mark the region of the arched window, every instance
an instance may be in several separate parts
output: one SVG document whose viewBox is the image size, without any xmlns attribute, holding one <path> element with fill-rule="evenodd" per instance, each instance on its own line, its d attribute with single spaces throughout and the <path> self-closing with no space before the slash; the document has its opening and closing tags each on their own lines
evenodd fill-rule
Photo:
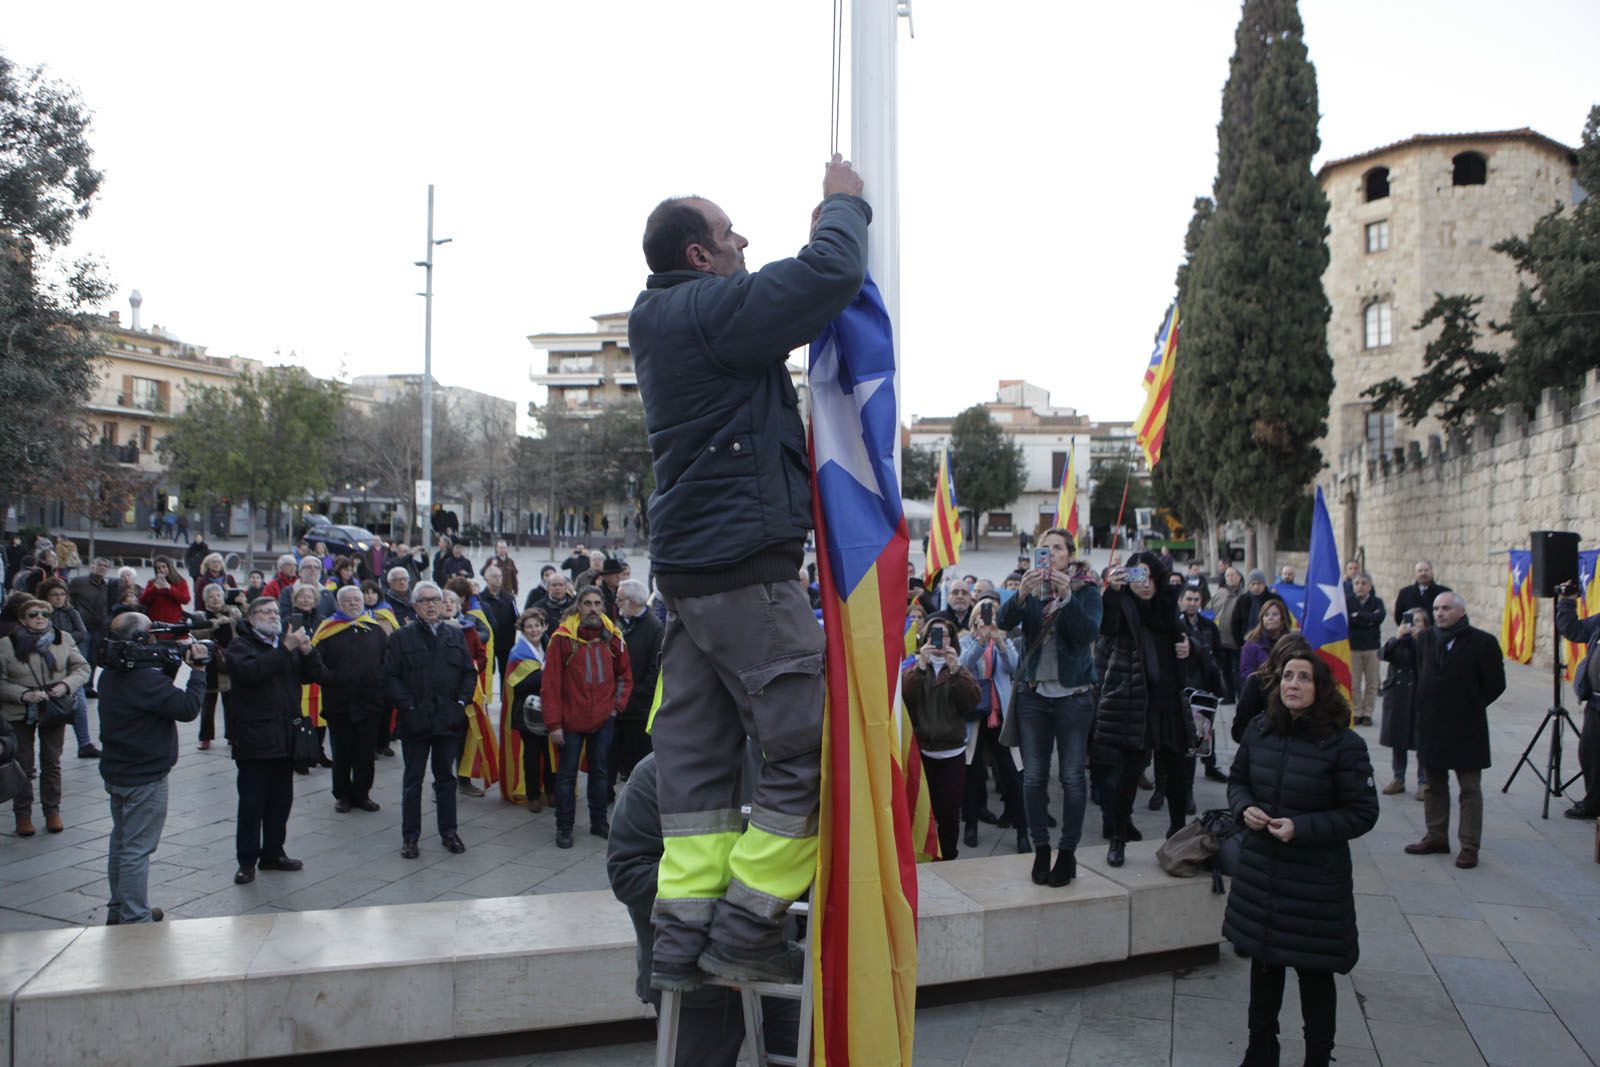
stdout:
<svg viewBox="0 0 1600 1067">
<path fill-rule="evenodd" d="M 1389 169 L 1385 167 L 1375 167 L 1364 175 L 1365 200 L 1369 202 L 1389 197 Z"/>
<path fill-rule="evenodd" d="M 1475 151 L 1467 151 L 1453 157 L 1453 186 L 1485 185 L 1487 176 L 1487 160 L 1482 154 Z"/>
</svg>

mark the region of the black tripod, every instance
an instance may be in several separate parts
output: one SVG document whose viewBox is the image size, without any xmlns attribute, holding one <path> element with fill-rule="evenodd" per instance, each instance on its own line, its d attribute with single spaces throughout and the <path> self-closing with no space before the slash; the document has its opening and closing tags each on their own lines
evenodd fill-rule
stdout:
<svg viewBox="0 0 1600 1067">
<path fill-rule="evenodd" d="M 1502 793 L 1508 792 L 1519 771 L 1526 764 L 1544 786 L 1542 817 L 1548 820 L 1551 796 L 1562 796 L 1567 789 L 1581 778 L 1581 771 L 1563 782 L 1561 775 L 1563 726 L 1571 729 L 1573 736 L 1578 736 L 1580 730 L 1562 704 L 1561 636 L 1553 624 L 1552 629 L 1552 653 L 1553 703 L 1547 710 L 1543 720 L 1525 749 L 1502 789 Z M 1547 727 L 1551 727 L 1550 742 L 1547 761 L 1543 772 L 1533 765 L 1530 755 Z M 1552 617 L 1555 613 L 1556 598 L 1551 597 Z"/>
</svg>

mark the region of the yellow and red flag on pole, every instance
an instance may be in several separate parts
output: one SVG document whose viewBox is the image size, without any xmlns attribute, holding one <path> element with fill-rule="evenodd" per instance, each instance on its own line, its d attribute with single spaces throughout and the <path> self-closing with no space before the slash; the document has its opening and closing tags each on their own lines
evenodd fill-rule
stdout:
<svg viewBox="0 0 1600 1067">
<path fill-rule="evenodd" d="M 930 580 L 942 570 L 959 562 L 963 539 L 962 528 L 953 479 L 949 465 L 948 448 L 941 448 L 937 466 L 934 511 L 930 530 L 924 577 Z"/>
<path fill-rule="evenodd" d="M 1058 495 L 1056 514 L 1053 525 L 1057 528 L 1066 530 L 1076 543 L 1078 534 L 1079 522 L 1077 503 L 1077 484 L 1074 467 L 1075 454 L 1070 445 Z"/>
<path fill-rule="evenodd" d="M 1348 704 L 1351 698 L 1352 674 L 1346 597 L 1343 591 L 1342 574 L 1330 517 L 1320 486 L 1315 491 L 1314 510 L 1304 598 L 1299 620 L 1303 635 L 1327 666 Z"/>
<path fill-rule="evenodd" d="M 321 686 L 315 683 L 301 685 L 300 715 L 317 728 L 327 725 L 323 716 Z M 337 614 L 322 621 L 318 626 L 311 639 L 313 647 L 330 637 L 352 626 L 365 625 L 365 617 L 347 617 Z"/>
<path fill-rule="evenodd" d="M 495 659 L 492 630 L 486 614 L 475 597 L 461 607 L 464 614 L 482 623 L 481 629 L 489 635 L 484 639 L 485 664 L 478 672 L 473 700 L 466 710 L 468 725 L 458 769 L 460 777 L 483 779 L 486 788 L 497 783 L 500 775 L 500 759 L 496 736 L 487 710 L 492 696 Z"/>
<path fill-rule="evenodd" d="M 813 891 L 811 948 L 813 958 L 815 1062 L 819 1067 L 896 1067 L 912 1063 L 917 964 L 917 855 L 933 833 L 932 820 L 917 817 L 928 804 L 920 760 L 899 693 L 909 549 L 895 454 L 898 430 L 895 356 L 889 318 L 875 284 L 869 278 L 857 298 L 810 347 L 810 376 L 813 503 L 826 649 L 826 694 L 817 880 Z M 934 532 L 929 553 L 947 567 L 960 549 L 947 463 L 941 456 Z"/>
<path fill-rule="evenodd" d="M 510 652 L 502 684 L 502 713 L 500 725 L 500 790 L 503 799 L 513 803 L 525 802 L 527 784 L 525 780 L 522 733 L 516 729 L 522 709 L 514 705 L 514 689 L 537 671 L 543 670 L 542 655 L 524 634 L 519 633 Z"/>
<path fill-rule="evenodd" d="M 1579 552 L 1577 592 L 1577 614 L 1580 619 L 1588 617 L 1591 612 L 1590 605 L 1600 605 L 1600 584 L 1597 580 L 1597 564 L 1600 560 L 1600 548 Z M 1573 642 L 1563 639 L 1565 678 L 1570 682 L 1575 679 L 1577 669 L 1586 655 L 1586 646 L 1581 642 Z"/>
<path fill-rule="evenodd" d="M 1149 467 L 1153 469 L 1159 460 L 1170 401 L 1172 381 L 1179 340 L 1179 306 L 1175 302 L 1169 307 L 1142 382 L 1146 395 L 1145 403 L 1134 425 L 1137 442 L 1145 454 Z"/>
<path fill-rule="evenodd" d="M 1520 663 L 1529 664 L 1533 658 L 1535 625 L 1537 612 L 1531 580 L 1531 551 L 1513 549 L 1508 552 L 1505 607 L 1503 613 L 1500 641 L 1504 656 Z"/>
</svg>

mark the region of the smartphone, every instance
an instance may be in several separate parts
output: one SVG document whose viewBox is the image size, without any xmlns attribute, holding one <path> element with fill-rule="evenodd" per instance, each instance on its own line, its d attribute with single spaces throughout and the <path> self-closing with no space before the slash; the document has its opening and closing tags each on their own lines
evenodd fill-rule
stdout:
<svg viewBox="0 0 1600 1067">
<path fill-rule="evenodd" d="M 992 626 L 994 623 L 994 605 L 992 601 L 985 601 L 980 608 L 980 618 L 984 624 Z"/>
<path fill-rule="evenodd" d="M 936 627 L 930 632 L 928 641 L 929 647 L 936 649 L 942 649 L 944 645 L 944 631 L 943 627 Z"/>
<path fill-rule="evenodd" d="M 1039 569 L 1045 569 L 1049 567 L 1051 560 L 1051 551 L 1049 547 L 1039 547 L 1034 550 L 1033 558 L 1035 567 Z"/>
<path fill-rule="evenodd" d="M 1135 565 L 1125 568 L 1125 581 L 1129 584 L 1133 584 L 1148 581 L 1150 575 L 1149 568 L 1144 565 Z"/>
</svg>

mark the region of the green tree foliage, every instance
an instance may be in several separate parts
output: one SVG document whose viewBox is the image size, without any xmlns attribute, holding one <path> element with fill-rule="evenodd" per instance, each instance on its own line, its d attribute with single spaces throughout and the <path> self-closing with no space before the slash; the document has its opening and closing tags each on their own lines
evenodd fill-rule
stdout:
<svg viewBox="0 0 1600 1067">
<path fill-rule="evenodd" d="M 268 513 L 267 551 L 271 550 L 279 512 L 284 505 L 322 489 L 332 480 L 340 441 L 338 430 L 345 391 L 340 383 L 320 380 L 298 367 L 272 367 L 258 373 L 246 371 L 228 385 L 192 385 L 186 393 L 186 410 L 174 419 L 169 434 L 158 443 L 157 450 L 176 478 L 208 497 L 225 496 L 250 503 L 253 512 L 264 506 Z"/>
<path fill-rule="evenodd" d="M 902 497 L 913 500 L 932 500 L 936 489 L 938 453 L 937 449 L 911 444 L 902 449 L 901 476 L 901 489 Z"/>
<path fill-rule="evenodd" d="M 545 512 L 554 519 L 569 509 L 594 512 L 606 502 L 625 501 L 640 519 L 640 533 L 648 537 L 648 502 L 655 485 L 642 404 L 623 402 L 610 405 L 597 415 L 584 418 L 549 405 L 538 414 L 539 434 L 519 441 L 517 487 L 519 495 L 546 502 Z"/>
<path fill-rule="evenodd" d="M 1193 403 L 1208 429 L 1209 454 L 1215 457 L 1217 498 L 1268 532 L 1286 500 L 1302 492 L 1323 465 L 1315 442 L 1324 434 L 1333 380 L 1324 332 L 1330 312 L 1321 279 L 1327 264 L 1327 202 L 1309 167 L 1319 145 L 1316 77 L 1308 57 L 1297 7 L 1293 0 L 1244 0 L 1235 62 L 1219 131 L 1217 202 L 1189 271 L 1178 370 L 1181 378 L 1187 361 L 1213 388 L 1196 387 L 1180 402 L 1184 382 L 1175 383 L 1175 403 Z M 1231 146 L 1240 144 L 1236 181 L 1227 185 Z M 1234 91 L 1231 82 L 1253 71 L 1254 81 L 1247 93 Z M 1250 101 L 1247 126 L 1242 100 Z M 1269 556 L 1271 543 L 1259 546 Z"/>
<path fill-rule="evenodd" d="M 951 434 L 950 457 L 958 507 L 974 516 L 972 527 L 974 550 L 979 547 L 979 517 L 987 512 L 1006 508 L 1021 495 L 1025 479 L 1025 465 L 1021 447 L 1004 434 L 985 406 L 978 404 L 960 413 L 954 421 Z"/>
<path fill-rule="evenodd" d="M 1590 109 L 1577 156 L 1577 180 L 1589 196 L 1570 210 L 1560 206 L 1539 220 L 1528 237 L 1511 237 L 1496 244 L 1493 249 L 1510 257 L 1523 279 L 1506 324 L 1494 327 L 1512 337 L 1507 355 L 1504 400 L 1532 410 L 1545 388 L 1575 389 L 1588 373 L 1600 367 L 1600 200 L 1600 105 Z"/>
<path fill-rule="evenodd" d="M 1423 373 L 1408 384 L 1393 376 L 1364 390 L 1362 396 L 1372 398 L 1378 411 L 1397 404 L 1402 417 L 1414 426 L 1435 411 L 1446 426 L 1459 428 L 1478 416 L 1496 411 L 1502 403 L 1504 363 L 1498 355 L 1478 348 L 1480 332 L 1477 309 L 1483 297 L 1436 293 L 1436 299 L 1413 329 L 1426 330 L 1438 321 L 1441 325 L 1439 334 L 1425 346 Z"/>
<path fill-rule="evenodd" d="M 0 515 L 22 493 L 47 490 L 57 484 L 79 443 L 80 410 L 98 381 L 102 353 L 92 312 L 108 298 L 110 289 L 92 261 L 60 262 L 53 254 L 68 243 L 75 221 L 88 215 L 102 176 L 90 164 L 89 115 L 76 91 L 45 77 L 41 68 L 22 72 L 0 54 Z"/>
</svg>

